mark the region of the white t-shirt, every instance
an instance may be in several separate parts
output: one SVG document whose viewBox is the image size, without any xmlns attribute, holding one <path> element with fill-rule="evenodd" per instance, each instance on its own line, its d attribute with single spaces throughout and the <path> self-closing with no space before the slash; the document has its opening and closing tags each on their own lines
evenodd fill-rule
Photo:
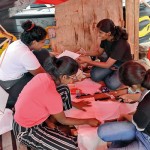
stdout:
<svg viewBox="0 0 150 150">
<path fill-rule="evenodd" d="M 40 64 L 35 56 L 32 52 L 21 40 L 18 40 L 10 44 L 7 50 L 1 65 L 0 68 L 0 80 L 5 81 L 9 80 L 13 80 L 21 78 L 24 73 L 28 72 L 28 70 L 35 70 L 39 68 L 40 66 Z M 0 58 L 0 63 L 2 59 L 3 58 L 4 52 Z"/>
</svg>

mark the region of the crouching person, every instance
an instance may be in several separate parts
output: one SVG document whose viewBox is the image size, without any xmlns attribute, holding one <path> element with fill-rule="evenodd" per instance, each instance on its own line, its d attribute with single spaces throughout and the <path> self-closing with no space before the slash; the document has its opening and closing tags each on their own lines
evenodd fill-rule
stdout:
<svg viewBox="0 0 150 150">
<path fill-rule="evenodd" d="M 112 143 L 109 148 L 111 150 L 149 150 L 150 148 L 150 96 L 150 70 L 146 70 L 142 65 L 134 61 L 130 61 L 125 63 L 119 68 L 119 73 L 120 81 L 124 84 L 134 89 L 135 90 L 140 89 L 138 90 L 142 91 L 142 95 L 139 101 L 139 105 L 137 107 L 136 111 L 131 114 L 122 114 L 118 120 L 118 122 L 111 122 L 105 123 L 98 128 L 98 134 L 100 138 L 107 142 L 112 142 Z"/>
<path fill-rule="evenodd" d="M 58 82 L 67 77 L 60 72 L 57 72 L 58 69 L 55 67 L 50 65 L 49 66 L 47 62 L 46 66 L 49 73 L 42 73 L 37 75 L 29 82 L 27 84 L 24 88 L 20 94 L 15 106 L 15 110 L 13 126 L 14 135 L 19 142 L 33 149 L 40 150 L 76 150 L 78 147 L 77 141 L 77 137 L 70 135 L 66 135 L 60 130 L 51 122 L 50 116 L 54 117 L 59 123 L 66 125 L 78 125 L 87 124 L 91 126 L 95 127 L 99 125 L 99 121 L 94 118 L 86 119 L 81 119 L 66 117 L 63 110 L 63 103 L 60 94 L 57 92 L 55 82 Z M 75 69 L 77 65 L 75 62 L 68 62 L 73 65 L 71 68 L 72 72 L 71 76 L 76 73 Z M 51 75 L 52 66 L 53 68 L 53 71 L 58 73 L 58 78 Z M 63 62 L 59 62 L 60 68 Z M 69 76 L 67 76 L 68 80 L 69 80 Z"/>
</svg>

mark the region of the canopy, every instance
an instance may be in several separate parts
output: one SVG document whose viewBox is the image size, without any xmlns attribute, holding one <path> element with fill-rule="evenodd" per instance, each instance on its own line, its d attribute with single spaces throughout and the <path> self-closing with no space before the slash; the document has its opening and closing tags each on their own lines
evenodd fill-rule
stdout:
<svg viewBox="0 0 150 150">
<path fill-rule="evenodd" d="M 35 3 L 36 4 L 52 4 L 56 5 L 66 1 L 68 0 L 36 0 Z"/>
<path fill-rule="evenodd" d="M 10 17 L 14 15 L 18 12 L 21 11 L 29 5 L 34 3 L 35 4 L 52 4 L 57 5 L 64 2 L 69 1 L 67 0 L 0 0 L 1 1 L 0 6 L 0 12 L 4 10 L 7 10 L 7 12 L 9 8 L 9 15 Z"/>
</svg>

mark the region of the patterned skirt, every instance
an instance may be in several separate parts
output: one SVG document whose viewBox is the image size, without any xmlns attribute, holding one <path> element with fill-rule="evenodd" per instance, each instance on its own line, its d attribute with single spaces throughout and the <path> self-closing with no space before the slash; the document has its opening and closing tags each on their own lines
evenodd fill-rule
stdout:
<svg viewBox="0 0 150 150">
<path fill-rule="evenodd" d="M 76 150 L 78 149 L 77 140 L 77 136 L 67 136 L 63 134 L 60 130 L 56 129 L 52 129 L 47 127 L 44 123 L 30 128 L 25 128 L 21 126 L 17 123 L 14 120 L 13 125 L 13 131 L 15 136 L 18 141 L 19 142 L 26 145 L 26 146 L 32 148 L 30 149 L 41 150 Z"/>
</svg>

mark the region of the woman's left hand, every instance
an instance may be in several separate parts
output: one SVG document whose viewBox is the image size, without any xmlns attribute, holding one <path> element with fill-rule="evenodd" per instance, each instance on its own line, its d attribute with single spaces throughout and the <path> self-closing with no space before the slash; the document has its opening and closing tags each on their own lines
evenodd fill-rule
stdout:
<svg viewBox="0 0 150 150">
<path fill-rule="evenodd" d="M 117 120 L 118 121 L 125 121 L 126 120 L 125 115 L 126 114 L 121 114 Z"/>
</svg>

